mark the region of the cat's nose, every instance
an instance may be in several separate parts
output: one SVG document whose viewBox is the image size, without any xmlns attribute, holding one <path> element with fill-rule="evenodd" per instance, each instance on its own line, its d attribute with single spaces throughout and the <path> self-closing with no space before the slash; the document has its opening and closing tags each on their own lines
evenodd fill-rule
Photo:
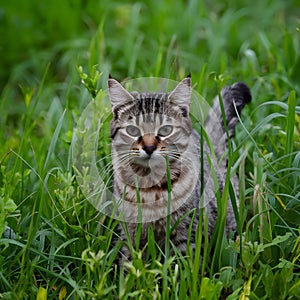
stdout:
<svg viewBox="0 0 300 300">
<path fill-rule="evenodd" d="M 148 155 L 152 155 L 152 153 L 156 150 L 156 146 L 154 145 L 144 145 L 143 149 Z"/>
</svg>

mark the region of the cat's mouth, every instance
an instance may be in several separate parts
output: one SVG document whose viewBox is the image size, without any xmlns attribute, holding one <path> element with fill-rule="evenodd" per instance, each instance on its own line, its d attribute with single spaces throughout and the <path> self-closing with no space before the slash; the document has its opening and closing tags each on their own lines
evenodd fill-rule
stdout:
<svg viewBox="0 0 300 300">
<path fill-rule="evenodd" d="M 156 153 L 157 151 L 153 153 L 146 153 L 145 151 L 141 150 L 140 150 L 137 156 L 134 157 L 131 161 L 131 163 L 138 165 L 142 167 L 147 167 L 151 168 L 156 166 L 159 162 L 160 163 L 162 158 L 164 158 L 164 155 L 161 153 Z"/>
<path fill-rule="evenodd" d="M 154 158 L 150 155 L 146 154 L 142 154 L 138 157 L 134 158 L 132 162 L 131 163 L 135 164 L 141 167 L 145 167 L 150 168 L 150 162 L 151 158 L 153 160 Z"/>
<path fill-rule="evenodd" d="M 166 166 L 166 159 L 167 155 L 170 163 L 174 163 L 179 160 L 181 155 L 180 154 L 176 146 L 171 145 L 170 147 L 164 147 L 161 149 L 156 149 L 153 151 L 146 151 L 143 149 L 131 149 L 134 150 L 134 157 L 131 157 L 130 162 L 131 165 L 135 165 L 135 168 L 161 168 L 162 164 Z"/>
<path fill-rule="evenodd" d="M 149 174 L 157 171 L 157 169 L 161 168 L 165 169 L 165 155 L 156 151 L 152 153 L 146 153 L 145 151 L 141 150 L 140 152 L 139 150 L 139 155 L 130 160 L 130 165 L 135 174 L 139 176 L 144 176 L 142 177 L 149 175 Z"/>
</svg>

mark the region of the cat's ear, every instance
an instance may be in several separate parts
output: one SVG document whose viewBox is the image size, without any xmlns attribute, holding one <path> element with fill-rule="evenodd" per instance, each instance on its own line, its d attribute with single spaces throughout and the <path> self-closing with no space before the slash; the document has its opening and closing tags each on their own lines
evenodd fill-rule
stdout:
<svg viewBox="0 0 300 300">
<path fill-rule="evenodd" d="M 190 102 L 191 94 L 191 80 L 190 76 L 189 76 L 184 79 L 177 85 L 173 91 L 171 91 L 168 97 L 168 100 L 172 103 L 179 106 L 182 110 L 187 116 L 189 113 Z"/>
<path fill-rule="evenodd" d="M 108 81 L 108 92 L 110 100 L 112 107 L 114 107 L 120 104 L 135 100 L 134 99 L 134 97 L 115 79 L 109 78 Z"/>
</svg>

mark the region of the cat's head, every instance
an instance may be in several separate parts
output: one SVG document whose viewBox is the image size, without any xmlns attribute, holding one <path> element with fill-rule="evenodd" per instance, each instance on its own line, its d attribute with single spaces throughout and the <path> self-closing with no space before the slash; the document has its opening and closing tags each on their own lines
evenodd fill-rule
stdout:
<svg viewBox="0 0 300 300">
<path fill-rule="evenodd" d="M 181 164 L 180 158 L 187 148 L 192 130 L 192 124 L 189 115 L 191 92 L 191 80 L 189 76 L 183 80 L 169 93 L 159 92 L 143 93 L 129 92 L 117 81 L 110 78 L 108 81 L 108 89 L 110 101 L 112 106 L 113 118 L 111 122 L 111 132 L 112 146 L 115 168 L 124 169 L 124 173 L 122 177 L 130 177 L 130 171 L 139 176 L 155 178 L 165 169 L 165 157 L 168 156 L 171 165 Z"/>
</svg>

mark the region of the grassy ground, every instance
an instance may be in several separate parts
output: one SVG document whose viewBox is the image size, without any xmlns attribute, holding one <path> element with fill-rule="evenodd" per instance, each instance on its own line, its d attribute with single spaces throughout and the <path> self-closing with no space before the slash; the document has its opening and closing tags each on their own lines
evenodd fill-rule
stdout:
<svg viewBox="0 0 300 300">
<path fill-rule="evenodd" d="M 299 77 L 300 59 L 299 6 L 296 1 L 240 0 L 220 1 L 168 1 L 150 0 L 138 2 L 128 1 L 39 1 L 13 0 L 0 2 L 0 127 L 0 235 L 0 299 L 226 299 L 300 299 L 300 179 L 300 88 Z M 241 189 L 241 206 L 237 216 L 240 236 L 237 241 L 227 241 L 216 232 L 212 242 L 198 240 L 199 249 L 203 246 L 204 251 L 201 265 L 198 256 L 183 257 L 179 254 L 164 258 L 152 242 L 149 247 L 148 260 L 143 263 L 140 252 L 136 251 L 126 273 L 116 269 L 115 262 L 120 245 L 112 245 L 116 221 L 105 218 L 86 200 L 75 178 L 70 149 L 73 131 L 82 112 L 91 100 L 105 85 L 109 72 L 118 79 L 154 76 L 180 79 L 192 72 L 194 88 L 207 99 L 211 99 L 221 86 L 240 80 L 245 82 L 252 88 L 253 100 L 243 113 L 243 125 L 238 128 L 233 152 L 234 166 L 239 173 Z M 99 149 L 99 157 L 106 155 L 107 137 Z"/>
</svg>

